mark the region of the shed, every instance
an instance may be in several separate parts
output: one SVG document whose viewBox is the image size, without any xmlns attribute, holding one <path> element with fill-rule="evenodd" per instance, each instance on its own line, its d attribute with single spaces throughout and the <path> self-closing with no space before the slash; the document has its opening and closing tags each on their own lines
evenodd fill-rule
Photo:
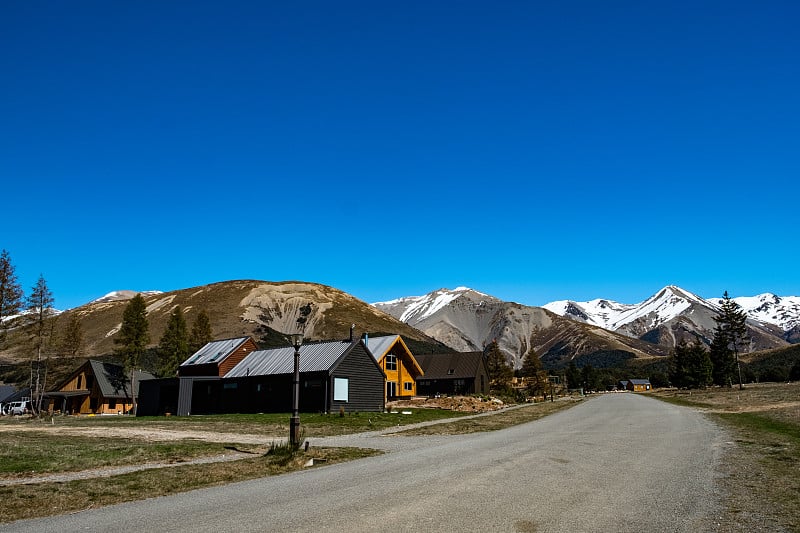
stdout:
<svg viewBox="0 0 800 533">
<path fill-rule="evenodd" d="M 635 392 L 641 392 L 650 391 L 652 387 L 650 381 L 647 379 L 629 379 L 626 386 L 627 390 Z"/>
<path fill-rule="evenodd" d="M 417 381 L 423 374 L 423 370 L 399 334 L 395 335 L 372 337 L 365 335 L 364 340 L 365 344 L 386 376 L 386 383 L 385 394 L 386 400 L 407 398 L 417 395 Z"/>
<path fill-rule="evenodd" d="M 489 377 L 483 352 L 462 352 L 419 356 L 418 360 L 424 372 L 424 376 L 416 382 L 419 395 L 433 396 L 437 394 L 466 394 L 487 393 L 489 389 Z"/>
</svg>

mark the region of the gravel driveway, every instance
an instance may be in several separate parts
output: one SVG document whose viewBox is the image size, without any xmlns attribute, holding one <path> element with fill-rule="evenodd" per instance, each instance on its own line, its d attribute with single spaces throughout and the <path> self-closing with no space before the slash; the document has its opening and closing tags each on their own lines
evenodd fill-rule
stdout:
<svg viewBox="0 0 800 533">
<path fill-rule="evenodd" d="M 415 437 L 364 435 L 350 438 L 358 446 L 377 441 L 392 452 L 381 456 L 284 475 L 114 506 L 67 516 L 19 522 L 0 527 L 1 531 L 94 531 L 155 529 L 162 531 L 508 531 L 526 532 L 563 531 L 711 531 L 720 508 L 714 474 L 727 438 L 724 432 L 697 412 L 634 394 L 604 396 L 541 420 L 495 432 L 445 437 Z"/>
</svg>

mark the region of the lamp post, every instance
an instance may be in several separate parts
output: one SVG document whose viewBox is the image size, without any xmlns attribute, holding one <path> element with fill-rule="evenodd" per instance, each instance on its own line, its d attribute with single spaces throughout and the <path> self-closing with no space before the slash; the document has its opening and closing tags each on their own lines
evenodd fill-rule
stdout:
<svg viewBox="0 0 800 533">
<path fill-rule="evenodd" d="M 289 441 L 292 446 L 299 447 L 300 443 L 300 430 L 299 407 L 299 385 L 300 381 L 299 376 L 299 361 L 300 349 L 303 339 L 303 335 L 299 333 L 289 335 L 294 349 L 294 367 L 293 388 L 292 415 L 290 421 L 290 428 Z"/>
</svg>

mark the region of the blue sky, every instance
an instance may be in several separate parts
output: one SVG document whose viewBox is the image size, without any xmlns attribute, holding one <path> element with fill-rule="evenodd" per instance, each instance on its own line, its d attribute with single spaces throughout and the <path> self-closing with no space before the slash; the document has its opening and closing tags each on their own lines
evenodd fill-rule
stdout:
<svg viewBox="0 0 800 533">
<path fill-rule="evenodd" d="M 610 298 L 627 303 L 640 302 L 665 285 L 675 284 L 706 297 L 761 294 L 799 295 L 797 194 L 800 174 L 800 4 L 793 2 L 378 2 L 25 1 L 4 2 L 0 19 L 0 167 L 3 214 L 0 247 L 8 250 L 26 292 L 44 274 L 60 308 L 74 307 L 114 290 L 172 290 L 232 279 L 299 280 L 328 284 L 369 302 L 466 285 L 505 299 L 537 306 L 558 299 Z"/>
</svg>

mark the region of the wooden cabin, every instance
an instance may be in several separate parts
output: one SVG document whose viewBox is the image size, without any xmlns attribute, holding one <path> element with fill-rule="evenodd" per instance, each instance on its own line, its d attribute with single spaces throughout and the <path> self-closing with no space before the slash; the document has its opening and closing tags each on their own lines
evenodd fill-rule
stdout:
<svg viewBox="0 0 800 533">
<path fill-rule="evenodd" d="M 385 397 L 386 401 L 413 397 L 417 395 L 417 381 L 424 373 L 420 365 L 403 340 L 399 335 L 372 337 L 365 336 L 363 341 L 386 376 Z"/>
<path fill-rule="evenodd" d="M 151 373 L 139 371 L 133 372 L 133 386 L 130 374 L 126 374 L 121 365 L 93 360 L 88 360 L 71 374 L 68 378 L 52 391 L 44 393 L 43 398 L 49 401 L 47 408 L 50 412 L 60 412 L 66 414 L 129 414 L 133 408 L 133 397 L 138 395 L 141 382 L 155 378 Z"/>
</svg>

